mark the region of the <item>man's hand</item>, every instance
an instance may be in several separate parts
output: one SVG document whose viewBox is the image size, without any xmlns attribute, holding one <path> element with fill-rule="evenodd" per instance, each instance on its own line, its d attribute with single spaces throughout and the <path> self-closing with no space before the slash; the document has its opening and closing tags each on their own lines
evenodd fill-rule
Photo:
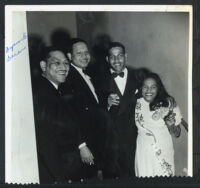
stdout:
<svg viewBox="0 0 200 188">
<path fill-rule="evenodd" d="M 175 124 L 175 118 L 176 114 L 174 113 L 170 113 L 164 118 L 165 124 L 168 126 L 166 127 L 170 127 Z"/>
<path fill-rule="evenodd" d="M 172 135 L 177 138 L 178 137 L 180 136 L 181 132 L 181 130 L 180 125 L 174 126 L 176 125 L 173 125 L 169 128 L 168 128 L 171 135 Z"/>
<path fill-rule="evenodd" d="M 173 135 L 175 137 L 179 137 L 181 132 L 181 129 L 179 125 L 177 126 L 175 126 L 175 118 L 176 114 L 174 113 L 169 113 L 169 115 L 168 115 L 164 118 L 165 122 L 165 124 L 166 124 L 171 135 Z"/>
<path fill-rule="evenodd" d="M 94 164 L 94 158 L 91 152 L 87 146 L 83 146 L 85 147 L 80 148 L 80 154 L 82 162 L 90 165 Z"/>
<path fill-rule="evenodd" d="M 108 101 L 108 108 L 109 108 L 113 105 L 117 105 L 115 106 L 119 105 L 120 101 L 120 97 L 116 94 L 113 94 L 113 93 L 109 95 L 108 98 L 107 103 Z"/>
</svg>

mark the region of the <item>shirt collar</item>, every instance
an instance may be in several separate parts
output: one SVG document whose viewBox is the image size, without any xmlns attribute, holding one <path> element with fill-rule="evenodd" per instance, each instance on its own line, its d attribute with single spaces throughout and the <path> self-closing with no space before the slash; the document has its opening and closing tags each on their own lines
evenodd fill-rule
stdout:
<svg viewBox="0 0 200 188">
<path fill-rule="evenodd" d="M 56 89 L 57 91 L 58 89 L 58 85 L 53 82 L 50 80 L 49 80 Z"/>
<path fill-rule="evenodd" d="M 58 89 L 58 84 L 56 84 L 52 81 L 47 78 L 43 75 L 42 76 L 48 80 L 55 88 L 57 91 Z"/>
<path fill-rule="evenodd" d="M 83 73 L 83 72 L 82 68 L 78 67 L 75 65 L 71 63 L 72 66 L 79 72 Z"/>
<path fill-rule="evenodd" d="M 91 79 L 89 75 L 87 75 L 84 73 L 82 68 L 75 66 L 77 65 L 71 64 L 81 75 L 89 78 L 90 79 Z"/>
</svg>

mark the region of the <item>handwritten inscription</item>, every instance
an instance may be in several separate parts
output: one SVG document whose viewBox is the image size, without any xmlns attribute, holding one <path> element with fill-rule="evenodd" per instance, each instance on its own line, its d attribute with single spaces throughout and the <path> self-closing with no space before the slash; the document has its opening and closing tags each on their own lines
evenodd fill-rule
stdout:
<svg viewBox="0 0 200 188">
<path fill-rule="evenodd" d="M 27 34 L 25 33 L 23 33 L 23 35 L 21 39 L 15 42 L 10 46 L 6 46 L 5 53 L 6 51 L 7 57 L 7 62 L 11 61 L 11 60 L 19 55 L 24 51 L 26 50 L 26 46 L 23 46 L 23 41 L 27 39 Z M 22 44 L 23 47 L 20 47 L 20 50 L 19 48 L 19 44 Z"/>
<path fill-rule="evenodd" d="M 26 46 L 23 47 L 23 48 L 17 51 L 17 53 L 14 53 L 10 55 L 7 55 L 7 62 L 8 62 L 15 57 L 22 53 L 22 50 L 23 52 L 26 48 Z"/>
</svg>

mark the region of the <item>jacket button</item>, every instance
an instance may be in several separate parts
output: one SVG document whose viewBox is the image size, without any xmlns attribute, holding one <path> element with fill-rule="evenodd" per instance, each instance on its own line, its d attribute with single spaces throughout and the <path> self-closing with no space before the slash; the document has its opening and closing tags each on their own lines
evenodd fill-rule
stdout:
<svg viewBox="0 0 200 188">
<path fill-rule="evenodd" d="M 88 111 L 89 108 L 87 107 L 84 109 Z"/>
</svg>

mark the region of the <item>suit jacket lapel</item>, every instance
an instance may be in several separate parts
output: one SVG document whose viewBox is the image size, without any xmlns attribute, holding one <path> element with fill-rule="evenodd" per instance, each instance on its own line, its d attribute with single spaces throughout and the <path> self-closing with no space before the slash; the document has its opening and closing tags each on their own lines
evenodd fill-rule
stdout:
<svg viewBox="0 0 200 188">
<path fill-rule="evenodd" d="M 77 86 L 77 84 L 79 85 L 79 89 L 81 90 L 85 90 L 87 94 L 88 93 L 90 96 L 90 98 L 93 98 L 96 104 L 97 102 L 92 92 L 87 84 L 83 78 L 77 70 L 72 66 L 70 68 L 70 73 L 71 75 L 69 76 L 73 77 L 73 78 L 76 83 Z"/>
<path fill-rule="evenodd" d="M 55 96 L 60 97 L 59 91 L 58 91 L 48 79 L 42 76 L 41 76 L 40 80 L 41 78 L 41 84 L 42 84 L 49 90 L 47 91 L 51 91 L 51 94 L 52 92 Z"/>
</svg>

